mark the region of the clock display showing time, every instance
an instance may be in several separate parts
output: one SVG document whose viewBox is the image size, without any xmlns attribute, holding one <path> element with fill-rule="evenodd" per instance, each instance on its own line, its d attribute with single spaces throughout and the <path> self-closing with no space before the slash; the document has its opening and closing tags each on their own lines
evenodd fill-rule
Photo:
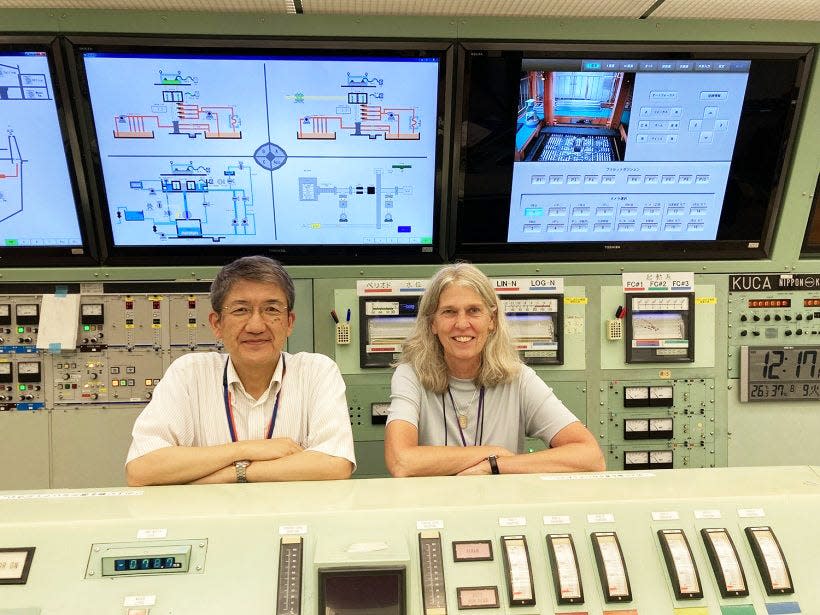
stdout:
<svg viewBox="0 0 820 615">
<path fill-rule="evenodd" d="M 785 401 L 820 400 L 820 346 L 741 346 L 741 369 L 740 373 L 741 389 L 740 394 L 742 402 L 770 401 L 772 400 Z"/>
</svg>

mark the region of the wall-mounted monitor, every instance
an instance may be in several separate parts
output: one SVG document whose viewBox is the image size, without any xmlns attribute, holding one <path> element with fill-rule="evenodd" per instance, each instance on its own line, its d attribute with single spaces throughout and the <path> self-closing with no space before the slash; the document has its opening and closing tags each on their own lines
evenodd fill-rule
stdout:
<svg viewBox="0 0 820 615">
<path fill-rule="evenodd" d="M 88 210 L 82 206 L 82 177 L 74 173 L 79 167 L 79 152 L 73 130 L 64 81 L 55 77 L 63 74 L 59 47 L 52 37 L 0 36 L 0 267 L 87 265 L 93 263 L 93 248 L 87 231 L 89 227 Z"/>
<path fill-rule="evenodd" d="M 820 174 L 819 172 L 814 192 L 814 197 L 804 238 L 801 255 L 806 257 L 815 258 L 820 254 Z"/>
<path fill-rule="evenodd" d="M 85 103 L 87 139 L 104 220 L 108 263 L 156 263 L 158 259 L 192 263 L 220 262 L 249 253 L 269 254 L 291 264 L 361 262 L 436 262 L 442 260 L 441 215 L 445 181 L 442 171 L 448 135 L 450 43 L 303 40 L 83 39 L 70 39 L 80 93 Z"/>
<path fill-rule="evenodd" d="M 809 46 L 613 44 L 547 44 L 466 42 L 461 48 L 457 119 L 461 131 L 456 146 L 452 248 L 456 256 L 475 259 L 516 261 L 764 258 L 768 256 L 813 51 Z"/>
</svg>

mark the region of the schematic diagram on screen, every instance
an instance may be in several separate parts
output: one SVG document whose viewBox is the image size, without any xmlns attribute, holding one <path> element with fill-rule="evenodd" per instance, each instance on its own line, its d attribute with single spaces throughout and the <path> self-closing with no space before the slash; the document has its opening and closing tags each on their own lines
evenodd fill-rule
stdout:
<svg viewBox="0 0 820 615">
<path fill-rule="evenodd" d="M 242 139 L 241 120 L 234 105 L 199 102 L 202 95 L 200 91 L 193 89 L 199 82 L 199 78 L 191 75 L 183 75 L 181 70 L 171 74 L 159 69 L 159 77 L 152 85 L 155 98 L 148 111 L 119 113 L 114 118 L 113 136 L 118 139 L 155 139 L 158 130 L 170 135 L 186 136 L 193 140 L 202 135 L 205 139 Z"/>
<path fill-rule="evenodd" d="M 23 161 L 17 140 L 10 129 L 6 138 L 6 143 L 0 143 L 0 223 L 23 211 Z"/>
<path fill-rule="evenodd" d="M 367 72 L 360 74 L 352 74 L 348 71 L 339 86 L 341 90 L 339 97 L 327 96 L 313 96 L 300 92 L 293 96 L 298 103 L 338 99 L 334 109 L 305 115 L 299 118 L 297 139 L 328 140 L 335 140 L 340 131 L 352 137 L 365 137 L 372 140 L 381 137 L 386 140 L 420 140 L 421 119 L 415 107 L 400 104 L 383 104 L 385 93 L 381 90 L 385 83 L 385 78 L 370 77 Z"/>
<path fill-rule="evenodd" d="M 217 244 L 229 237 L 257 235 L 257 227 L 252 182 L 253 171 L 247 163 L 241 161 L 219 168 L 198 164 L 193 161 L 177 162 L 171 161 L 166 172 L 155 178 L 130 180 L 128 187 L 142 199 L 140 208 L 119 205 L 112 210 L 112 221 L 115 226 L 134 226 L 127 233 L 156 238 L 160 241 L 194 239 L 205 239 Z"/>
<path fill-rule="evenodd" d="M 154 245 L 159 242 L 198 244 L 299 244 L 428 243 L 432 242 L 437 132 L 423 129 L 425 117 L 436 127 L 439 68 L 437 62 L 403 61 L 335 56 L 260 57 L 256 56 L 171 57 L 89 54 L 85 63 L 114 242 L 120 245 Z"/>
</svg>

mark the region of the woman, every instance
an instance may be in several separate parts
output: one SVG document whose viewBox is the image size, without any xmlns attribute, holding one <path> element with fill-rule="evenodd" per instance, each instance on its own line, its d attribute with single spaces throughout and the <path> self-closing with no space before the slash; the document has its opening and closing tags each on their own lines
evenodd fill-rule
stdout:
<svg viewBox="0 0 820 615">
<path fill-rule="evenodd" d="M 505 316 L 489 279 L 473 265 L 465 263 L 444 266 L 434 277 L 419 304 L 419 313 L 413 332 L 403 345 L 401 359 L 392 379 L 391 404 L 385 436 L 385 456 L 387 467 L 393 476 L 413 476 L 598 471 L 605 469 L 602 453 L 594 437 L 563 404 L 533 370 L 521 362 L 512 344 Z M 550 448 L 536 453 L 523 454 L 524 437 L 540 437 Z"/>
</svg>

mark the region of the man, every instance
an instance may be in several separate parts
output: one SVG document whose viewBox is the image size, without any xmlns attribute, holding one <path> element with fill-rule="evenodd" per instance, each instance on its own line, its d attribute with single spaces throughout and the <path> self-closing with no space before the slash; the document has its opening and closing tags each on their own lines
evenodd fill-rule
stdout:
<svg viewBox="0 0 820 615">
<path fill-rule="evenodd" d="M 336 479 L 349 478 L 356 465 L 344 384 L 336 363 L 326 356 L 310 353 L 290 354 L 282 351 L 295 323 L 293 281 L 280 263 L 262 256 L 252 256 L 238 259 L 222 268 L 211 285 L 209 321 L 216 337 L 221 340 L 227 353 L 191 353 L 174 361 L 153 393 L 153 398 L 137 419 L 126 464 L 127 483 L 132 486 L 193 483 L 217 483 Z"/>
</svg>

